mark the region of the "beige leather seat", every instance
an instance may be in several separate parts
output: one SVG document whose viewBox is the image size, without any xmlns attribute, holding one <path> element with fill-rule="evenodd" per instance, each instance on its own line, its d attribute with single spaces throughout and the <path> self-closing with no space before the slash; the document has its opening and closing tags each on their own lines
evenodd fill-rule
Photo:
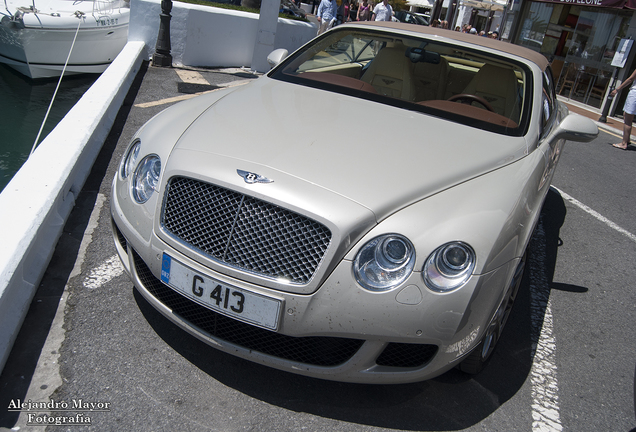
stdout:
<svg viewBox="0 0 636 432">
<path fill-rule="evenodd" d="M 392 46 L 388 45 L 382 48 L 370 64 L 369 67 L 362 77 L 361 80 L 372 85 L 376 90 L 380 94 L 412 101 L 415 97 L 413 77 L 413 66 L 409 58 L 405 56 L 406 48 L 402 43 L 396 43 Z"/>
<path fill-rule="evenodd" d="M 504 116 L 516 122 L 519 122 L 520 108 L 518 81 L 516 74 L 512 69 L 497 66 L 489 64 L 484 64 L 464 90 L 463 93 L 470 94 L 482 97 L 491 104 L 495 112 Z"/>
<path fill-rule="evenodd" d="M 416 91 L 414 100 L 418 102 L 423 101 L 444 99 L 444 95 L 446 90 L 449 68 L 448 61 L 441 56 L 439 64 L 435 64 L 423 62 L 419 62 L 414 65 L 414 79 Z"/>
</svg>

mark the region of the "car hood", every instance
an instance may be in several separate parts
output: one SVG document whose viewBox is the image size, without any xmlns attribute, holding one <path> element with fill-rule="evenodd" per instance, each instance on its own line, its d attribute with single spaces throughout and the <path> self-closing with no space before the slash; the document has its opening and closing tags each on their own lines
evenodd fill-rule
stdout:
<svg viewBox="0 0 636 432">
<path fill-rule="evenodd" d="M 245 169 L 277 181 L 276 172 L 284 173 L 283 178 L 294 177 L 312 185 L 306 191 L 319 187 L 348 199 L 371 210 L 379 221 L 404 206 L 520 159 L 528 152 L 524 138 L 499 135 L 432 116 L 350 96 L 262 77 L 249 85 L 243 86 L 217 101 L 198 117 L 181 136 L 175 148 L 189 151 L 209 153 L 237 163 L 230 170 Z"/>
</svg>

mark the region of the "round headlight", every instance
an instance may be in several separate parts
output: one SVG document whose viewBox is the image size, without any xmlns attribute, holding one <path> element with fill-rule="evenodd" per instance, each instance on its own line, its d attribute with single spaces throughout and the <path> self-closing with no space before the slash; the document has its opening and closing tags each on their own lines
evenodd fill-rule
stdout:
<svg viewBox="0 0 636 432">
<path fill-rule="evenodd" d="M 120 171 L 122 179 L 127 178 L 133 171 L 139 154 L 141 142 L 137 139 L 133 144 L 128 150 L 125 157 L 122 162 Z"/>
<path fill-rule="evenodd" d="M 160 158 L 156 155 L 149 155 L 141 161 L 134 174 L 132 185 L 132 191 L 135 201 L 141 204 L 146 202 L 150 198 L 157 187 L 161 171 L 161 163 Z"/>
<path fill-rule="evenodd" d="M 445 292 L 459 288 L 466 283 L 472 274 L 476 262 L 475 253 L 469 245 L 459 242 L 452 242 L 441 246 L 434 251 L 429 257 L 423 267 L 422 275 L 427 286 L 434 291 Z"/>
<path fill-rule="evenodd" d="M 414 248 L 408 239 L 400 235 L 390 234 L 377 237 L 364 245 L 358 253 L 354 261 L 354 274 L 359 284 L 366 289 L 374 291 L 382 291 L 391 289 L 402 283 L 411 274 L 415 261 L 415 253 Z"/>
</svg>

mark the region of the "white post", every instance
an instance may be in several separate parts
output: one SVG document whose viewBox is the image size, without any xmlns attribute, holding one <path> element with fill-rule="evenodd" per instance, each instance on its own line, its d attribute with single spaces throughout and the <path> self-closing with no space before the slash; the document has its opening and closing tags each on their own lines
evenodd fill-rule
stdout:
<svg viewBox="0 0 636 432">
<path fill-rule="evenodd" d="M 270 67 L 267 61 L 267 57 L 271 51 L 275 50 L 274 45 L 278 20 L 278 16 L 280 4 L 280 0 L 262 0 L 256 42 L 254 48 L 251 65 L 251 69 L 258 72 L 265 72 L 269 71 Z"/>
</svg>

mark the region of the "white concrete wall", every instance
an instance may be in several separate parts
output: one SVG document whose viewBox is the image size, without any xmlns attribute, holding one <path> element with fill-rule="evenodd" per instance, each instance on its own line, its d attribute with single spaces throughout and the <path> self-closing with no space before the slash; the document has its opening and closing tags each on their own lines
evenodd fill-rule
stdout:
<svg viewBox="0 0 636 432">
<path fill-rule="evenodd" d="M 128 43 L 117 58 L 39 146 L 0 194 L 0 224 L 3 228 L 0 255 L 0 371 L 4 366 L 36 290 L 49 262 L 66 220 L 101 148 L 112 126 L 123 101 L 143 61 L 143 42 Z"/>
<path fill-rule="evenodd" d="M 233 67 L 251 67 L 252 57 L 258 29 L 258 15 L 244 12 L 178 2 L 174 2 L 171 14 L 170 34 L 171 38 L 171 53 L 175 66 Z M 146 57 L 150 58 L 154 52 L 159 28 L 160 0 L 133 0 L 131 4 L 131 18 L 129 32 L 129 41 L 143 41 L 147 44 Z M 292 52 L 316 36 L 317 29 L 314 24 L 300 21 L 278 18 L 274 48 L 284 48 Z"/>
</svg>

